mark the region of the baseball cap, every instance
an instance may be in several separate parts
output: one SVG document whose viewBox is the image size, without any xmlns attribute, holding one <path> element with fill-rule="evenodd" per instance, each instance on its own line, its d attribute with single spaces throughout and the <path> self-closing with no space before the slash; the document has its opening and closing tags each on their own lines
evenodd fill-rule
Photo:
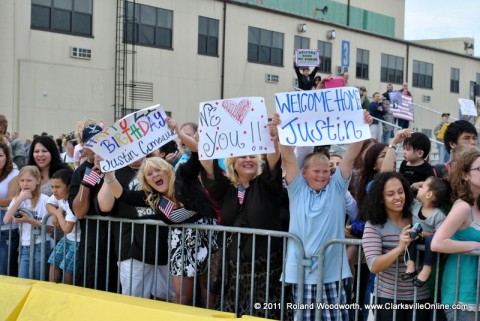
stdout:
<svg viewBox="0 0 480 321">
<path fill-rule="evenodd" d="M 86 142 L 99 133 L 103 130 L 99 125 L 93 124 L 89 124 L 84 128 L 82 132 L 82 136 L 81 140 L 84 144 Z"/>
<path fill-rule="evenodd" d="M 442 113 L 441 117 L 448 116 L 450 116 L 450 113 Z"/>
<path fill-rule="evenodd" d="M 77 139 L 75 134 L 76 133 L 72 131 L 63 138 L 63 143 L 65 143 L 69 141 L 76 141 Z"/>
</svg>

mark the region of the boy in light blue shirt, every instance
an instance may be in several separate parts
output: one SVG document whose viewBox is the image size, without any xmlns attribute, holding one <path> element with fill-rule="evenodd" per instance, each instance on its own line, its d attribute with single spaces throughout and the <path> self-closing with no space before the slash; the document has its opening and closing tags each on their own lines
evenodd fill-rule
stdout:
<svg viewBox="0 0 480 321">
<path fill-rule="evenodd" d="M 354 161 L 358 155 L 362 146 L 362 140 L 349 145 L 339 167 L 330 177 L 329 160 L 324 154 L 316 153 L 308 155 L 304 161 L 302 171 L 297 163 L 293 146 L 280 145 L 282 160 L 286 173 L 285 179 L 290 202 L 290 221 L 289 232 L 299 237 L 303 244 L 306 258 L 311 258 L 311 266 L 304 266 L 304 293 L 299 293 L 298 280 L 298 265 L 301 261 L 297 246 L 292 240 L 288 240 L 287 251 L 287 260 L 284 275 L 285 282 L 293 284 L 295 304 L 299 302 L 299 297 L 304 296 L 303 304 L 315 304 L 316 300 L 318 269 L 318 255 L 322 247 L 330 240 L 345 238 L 344 230 L 345 220 L 345 194 L 348 188 Z M 345 285 L 348 285 L 351 276 L 346 250 L 343 245 L 338 244 L 329 247 L 325 253 L 323 296 L 320 302 L 329 304 L 346 303 Z M 348 320 L 348 310 L 322 309 L 323 320 Z M 294 312 L 297 318 L 299 312 L 303 313 L 303 320 L 314 320 L 315 310 L 303 309 Z M 367 123 L 371 123 L 372 119 L 368 113 L 364 113 L 364 118 Z M 275 115 L 274 122 L 280 123 L 279 116 Z M 338 300 L 340 291 L 340 302 Z"/>
</svg>

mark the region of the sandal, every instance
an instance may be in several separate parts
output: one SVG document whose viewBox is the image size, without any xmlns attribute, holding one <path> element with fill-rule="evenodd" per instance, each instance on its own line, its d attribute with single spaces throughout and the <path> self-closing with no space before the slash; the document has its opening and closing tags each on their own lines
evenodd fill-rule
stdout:
<svg viewBox="0 0 480 321">
<path fill-rule="evenodd" d="M 406 272 L 405 274 L 401 275 L 401 279 L 404 281 L 406 281 L 416 278 L 417 274 L 418 274 L 417 270 L 412 271 L 414 272 Z"/>
<path fill-rule="evenodd" d="M 422 287 L 428 283 L 429 278 L 426 279 L 428 280 L 423 281 L 417 278 L 417 277 L 416 275 L 412 281 L 413 285 L 417 287 Z"/>
</svg>

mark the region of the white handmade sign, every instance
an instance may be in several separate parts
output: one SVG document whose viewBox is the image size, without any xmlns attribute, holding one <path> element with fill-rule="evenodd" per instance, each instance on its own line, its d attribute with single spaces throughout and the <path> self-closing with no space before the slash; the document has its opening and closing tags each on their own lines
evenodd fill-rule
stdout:
<svg viewBox="0 0 480 321">
<path fill-rule="evenodd" d="M 371 138 L 369 125 L 365 123 L 358 89 L 353 87 L 340 87 L 328 89 L 282 93 L 276 93 L 275 98 L 276 111 L 280 114 L 281 123 L 278 127 L 280 143 L 284 145 L 306 146 L 346 144 Z"/>
<path fill-rule="evenodd" d="M 478 116 L 477 111 L 477 109 L 473 100 L 467 99 L 463 99 L 459 98 L 458 101 L 460 105 L 461 113 L 462 115 L 471 116 Z"/>
<path fill-rule="evenodd" d="M 165 120 L 167 116 L 160 105 L 155 105 L 130 114 L 119 120 L 113 125 L 107 128 L 93 137 L 85 143 L 85 147 L 89 148 L 104 159 L 100 164 L 102 172 L 112 171 L 130 164 L 156 150 L 168 142 L 176 138 L 177 134 L 169 129 Z"/>
<path fill-rule="evenodd" d="M 265 101 L 263 97 L 244 97 L 240 98 L 233 98 L 199 103 L 199 125 L 198 132 L 199 136 L 198 153 L 201 160 L 222 158 L 236 156 L 241 156 L 255 154 L 266 154 L 275 152 L 273 143 L 270 137 L 268 125 L 268 119 L 265 105 Z"/>
<path fill-rule="evenodd" d="M 320 65 L 318 49 L 296 49 L 295 52 L 296 65 L 297 67 L 308 66 L 308 67 L 313 66 L 315 67 Z"/>
</svg>

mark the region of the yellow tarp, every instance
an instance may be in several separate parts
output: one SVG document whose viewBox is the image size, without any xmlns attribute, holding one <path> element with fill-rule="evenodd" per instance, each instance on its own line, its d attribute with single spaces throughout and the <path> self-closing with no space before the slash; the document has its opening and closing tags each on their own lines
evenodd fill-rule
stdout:
<svg viewBox="0 0 480 321">
<path fill-rule="evenodd" d="M 176 321 L 236 319 L 236 314 L 192 307 L 159 301 L 150 300 L 67 285 L 7 277 L 0 277 L 0 320 L 41 321 L 53 321 L 57 320 L 61 321 L 108 320 L 120 321 L 143 320 L 172 320 Z M 259 318 L 249 317 L 248 319 L 265 320 Z"/>
</svg>

